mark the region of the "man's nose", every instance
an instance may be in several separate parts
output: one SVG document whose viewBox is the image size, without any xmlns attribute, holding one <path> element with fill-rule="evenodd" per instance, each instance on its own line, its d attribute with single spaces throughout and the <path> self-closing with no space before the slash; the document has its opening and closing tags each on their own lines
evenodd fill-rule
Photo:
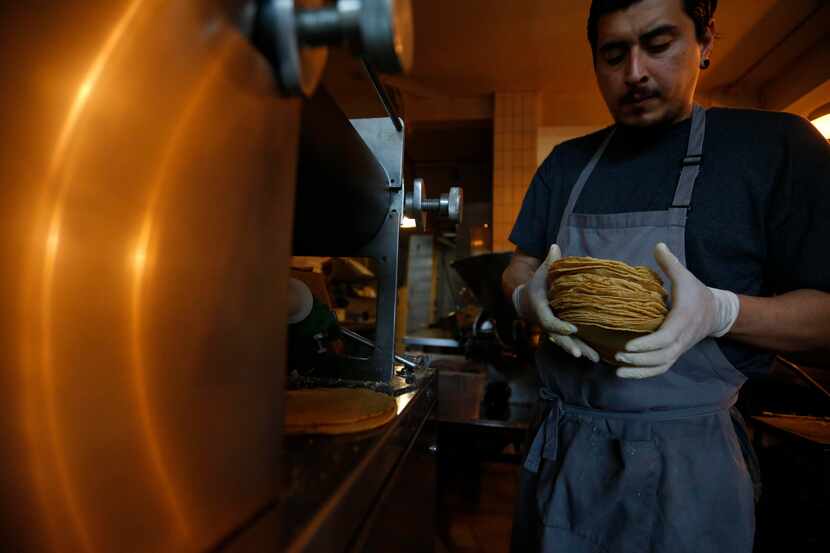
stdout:
<svg viewBox="0 0 830 553">
<path fill-rule="evenodd" d="M 648 76 L 644 66 L 644 62 L 640 49 L 635 47 L 631 49 L 627 58 L 625 69 L 625 80 L 627 85 L 635 85 L 644 83 L 648 80 Z"/>
</svg>

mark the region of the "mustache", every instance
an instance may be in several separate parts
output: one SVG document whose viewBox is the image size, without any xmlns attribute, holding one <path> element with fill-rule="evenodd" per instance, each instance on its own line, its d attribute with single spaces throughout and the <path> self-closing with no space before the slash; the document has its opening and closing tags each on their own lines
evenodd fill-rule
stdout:
<svg viewBox="0 0 830 553">
<path fill-rule="evenodd" d="M 621 104 L 631 104 L 648 99 L 660 97 L 660 93 L 657 89 L 645 88 L 631 88 L 621 99 Z"/>
</svg>

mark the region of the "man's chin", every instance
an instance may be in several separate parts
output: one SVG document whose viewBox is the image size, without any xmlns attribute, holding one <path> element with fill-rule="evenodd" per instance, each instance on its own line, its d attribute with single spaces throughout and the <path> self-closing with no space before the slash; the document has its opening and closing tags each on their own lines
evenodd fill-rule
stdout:
<svg viewBox="0 0 830 553">
<path fill-rule="evenodd" d="M 620 107 L 616 115 L 616 123 L 630 127 L 647 127 L 663 123 L 665 116 L 664 110 L 660 109 L 656 107 L 652 108 L 642 105 L 628 105 Z"/>
</svg>

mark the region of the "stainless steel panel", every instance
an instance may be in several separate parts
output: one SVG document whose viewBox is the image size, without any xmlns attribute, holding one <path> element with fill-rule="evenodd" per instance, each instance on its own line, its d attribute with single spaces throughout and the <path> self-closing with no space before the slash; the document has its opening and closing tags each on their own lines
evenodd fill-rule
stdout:
<svg viewBox="0 0 830 553">
<path fill-rule="evenodd" d="M 0 465 L 3 551 L 199 551 L 215 546 L 277 496 L 285 331 L 285 313 L 299 111 L 296 101 L 278 99 L 271 69 L 239 30 L 252 16 L 252 2 L 164 0 L 72 0 L 61 2 L 5 2 L 1 14 L 0 176 L 0 306 Z"/>
</svg>

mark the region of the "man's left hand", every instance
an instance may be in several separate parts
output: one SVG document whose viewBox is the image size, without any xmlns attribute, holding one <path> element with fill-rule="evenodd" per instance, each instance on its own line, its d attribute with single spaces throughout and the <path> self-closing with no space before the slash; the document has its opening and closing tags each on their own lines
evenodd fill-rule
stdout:
<svg viewBox="0 0 830 553">
<path fill-rule="evenodd" d="M 721 337 L 729 331 L 737 318 L 740 307 L 737 295 L 732 292 L 710 288 L 701 283 L 672 253 L 664 243 L 658 243 L 654 255 L 656 261 L 672 283 L 672 307 L 660 328 L 655 332 L 628 342 L 625 351 L 617 354 L 615 359 L 625 365 L 617 370 L 616 375 L 622 378 L 647 378 L 665 373 L 684 353 L 708 336 Z"/>
</svg>

